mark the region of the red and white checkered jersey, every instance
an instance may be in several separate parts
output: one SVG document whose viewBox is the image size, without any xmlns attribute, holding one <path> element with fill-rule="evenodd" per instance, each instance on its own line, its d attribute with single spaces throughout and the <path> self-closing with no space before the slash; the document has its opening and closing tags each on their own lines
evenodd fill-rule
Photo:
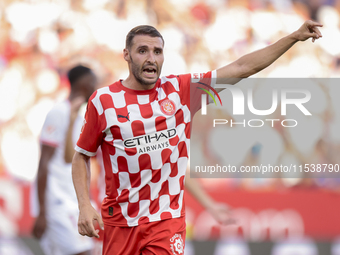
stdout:
<svg viewBox="0 0 340 255">
<path fill-rule="evenodd" d="M 78 152 L 91 156 L 95 155 L 98 147 L 101 146 L 105 171 L 106 193 L 102 206 L 102 216 L 105 224 L 116 226 L 135 226 L 145 223 L 184 216 L 185 212 L 183 200 L 184 182 L 189 153 L 190 127 L 193 111 L 200 109 L 201 99 L 197 97 L 197 103 L 190 105 L 190 86 L 191 78 L 215 78 L 216 70 L 203 74 L 185 75 L 161 77 L 151 90 L 132 90 L 123 86 L 120 81 L 96 91 L 89 100 L 84 124 L 76 148 Z M 202 94 L 202 90 L 197 89 L 196 93 Z"/>
</svg>

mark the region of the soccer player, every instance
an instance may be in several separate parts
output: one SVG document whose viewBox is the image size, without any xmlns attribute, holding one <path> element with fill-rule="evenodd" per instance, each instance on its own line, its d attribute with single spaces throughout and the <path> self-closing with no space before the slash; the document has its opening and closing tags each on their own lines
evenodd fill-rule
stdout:
<svg viewBox="0 0 340 255">
<path fill-rule="evenodd" d="M 313 38 L 313 41 L 321 36 L 318 22 L 306 21 L 298 30 L 263 49 L 246 55 L 232 63 L 219 69 L 202 74 L 171 75 L 159 78 L 164 59 L 163 52 L 164 42 L 162 36 L 153 26 L 137 26 L 128 33 L 123 54 L 129 68 L 129 76 L 124 80 L 120 80 L 107 87 L 97 90 L 91 97 L 88 103 L 84 126 L 76 147 L 76 152 L 73 159 L 72 173 L 80 210 L 78 228 L 81 235 L 98 237 L 98 231 L 94 227 L 94 221 L 98 221 L 100 227 L 104 229 L 103 254 L 182 254 L 185 238 L 185 208 L 183 199 L 184 183 L 189 151 L 190 125 L 193 115 L 199 108 L 199 103 L 193 102 L 190 106 L 190 86 L 191 78 L 207 78 L 220 83 L 234 84 L 240 79 L 253 75 L 271 64 L 297 42 Z M 91 205 L 89 197 L 90 157 L 95 155 L 99 146 L 101 146 L 105 170 L 106 194 L 102 204 L 101 217 Z"/>
<path fill-rule="evenodd" d="M 79 213 L 77 199 L 72 180 L 72 160 L 74 152 L 74 147 L 78 138 L 83 121 L 83 117 L 78 114 L 79 109 L 82 104 L 87 101 L 95 89 L 96 81 L 96 77 L 90 69 L 80 65 L 73 68 L 68 72 L 68 76 L 71 86 L 71 91 L 68 99 L 55 105 L 47 115 L 45 122 L 43 126 L 40 139 L 41 143 L 41 154 L 37 178 L 37 187 L 39 211 L 33 229 L 33 235 L 40 240 L 41 246 L 45 254 L 58 255 L 74 254 L 83 255 L 89 255 L 92 248 L 92 240 L 79 235 L 77 228 L 77 224 Z"/>
</svg>

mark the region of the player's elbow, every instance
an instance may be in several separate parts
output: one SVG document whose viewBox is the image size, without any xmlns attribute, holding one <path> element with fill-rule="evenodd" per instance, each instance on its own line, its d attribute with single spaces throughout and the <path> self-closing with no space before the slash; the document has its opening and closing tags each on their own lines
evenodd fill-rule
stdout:
<svg viewBox="0 0 340 255">
<path fill-rule="evenodd" d="M 80 164 L 83 162 L 88 163 L 90 159 L 90 157 L 82 153 L 76 151 L 73 156 L 72 161 L 72 166 Z"/>
<path fill-rule="evenodd" d="M 246 63 L 242 64 L 239 67 L 240 72 L 239 73 L 239 78 L 248 78 L 250 76 L 255 74 L 261 70 L 255 66 L 252 66 Z"/>
<path fill-rule="evenodd" d="M 248 54 L 242 57 L 235 61 L 235 64 L 238 76 L 236 77 L 241 78 L 246 78 L 257 73 L 263 69 L 264 67 L 264 65 L 262 61 L 256 60 Z"/>
</svg>

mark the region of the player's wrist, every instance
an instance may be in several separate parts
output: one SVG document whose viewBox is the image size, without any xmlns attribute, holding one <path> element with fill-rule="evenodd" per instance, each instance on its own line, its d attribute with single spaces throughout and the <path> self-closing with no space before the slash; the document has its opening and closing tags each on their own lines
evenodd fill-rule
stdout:
<svg viewBox="0 0 340 255">
<path fill-rule="evenodd" d="M 90 200 L 82 200 L 84 201 L 79 201 L 78 205 L 80 210 L 87 207 L 92 207 Z"/>
<path fill-rule="evenodd" d="M 289 39 L 292 40 L 293 43 L 295 43 L 299 41 L 301 41 L 301 39 L 299 35 L 300 35 L 299 31 L 298 30 L 294 32 L 289 35 L 288 36 Z"/>
<path fill-rule="evenodd" d="M 211 199 L 207 199 L 206 201 L 202 202 L 202 204 L 209 212 L 209 210 L 213 210 L 215 205 L 216 205 L 216 202 L 215 201 Z"/>
<path fill-rule="evenodd" d="M 70 118 L 70 125 L 74 126 L 73 125 L 77 117 L 78 113 L 79 112 L 73 113 L 71 111 Z"/>
<path fill-rule="evenodd" d="M 39 217 L 43 216 L 44 218 L 46 214 L 46 210 L 44 209 L 40 209 L 39 213 Z M 41 208 L 43 208 L 42 206 Z"/>
</svg>

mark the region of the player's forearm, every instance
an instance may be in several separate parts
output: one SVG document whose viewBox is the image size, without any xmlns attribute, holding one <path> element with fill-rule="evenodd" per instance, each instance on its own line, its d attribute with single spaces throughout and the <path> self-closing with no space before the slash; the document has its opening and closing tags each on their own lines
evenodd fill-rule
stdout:
<svg viewBox="0 0 340 255">
<path fill-rule="evenodd" d="M 214 202 L 210 196 L 203 190 L 200 184 L 196 179 L 190 178 L 189 174 L 187 174 L 185 182 L 185 186 L 188 191 L 193 195 L 204 208 L 208 209 L 212 206 Z"/>
<path fill-rule="evenodd" d="M 279 41 L 264 48 L 248 54 L 242 57 L 235 62 L 239 65 L 244 71 L 242 78 L 248 77 L 264 69 L 270 65 L 275 61 L 283 54 L 287 51 L 298 41 L 294 33 L 280 39 Z"/>
<path fill-rule="evenodd" d="M 72 136 L 74 123 L 75 120 L 73 119 L 71 119 L 70 122 L 67 132 L 65 143 L 65 150 L 64 159 L 66 163 L 71 163 L 73 158 L 74 152 L 74 148 Z"/>
<path fill-rule="evenodd" d="M 39 213 L 41 214 L 45 214 L 45 208 L 46 210 L 45 203 L 46 184 L 47 182 L 47 172 L 48 174 L 47 166 L 43 164 L 40 162 L 38 171 L 37 182 L 37 189 L 39 205 Z"/>
<path fill-rule="evenodd" d="M 46 207 L 45 204 L 45 197 L 47 184 L 48 170 L 48 166 L 50 162 L 50 161 L 53 157 L 55 152 L 55 148 L 45 144 L 42 144 L 41 151 L 41 155 L 40 157 L 38 170 L 37 177 L 37 187 L 38 197 L 40 209 L 40 215 L 45 214 Z"/>
<path fill-rule="evenodd" d="M 79 207 L 81 208 L 82 206 L 90 204 L 90 198 L 89 194 L 90 182 L 91 175 L 90 170 L 90 157 L 87 156 L 78 152 L 75 152 L 72 162 L 72 174 L 73 182 L 75 189 L 78 201 Z"/>
</svg>

